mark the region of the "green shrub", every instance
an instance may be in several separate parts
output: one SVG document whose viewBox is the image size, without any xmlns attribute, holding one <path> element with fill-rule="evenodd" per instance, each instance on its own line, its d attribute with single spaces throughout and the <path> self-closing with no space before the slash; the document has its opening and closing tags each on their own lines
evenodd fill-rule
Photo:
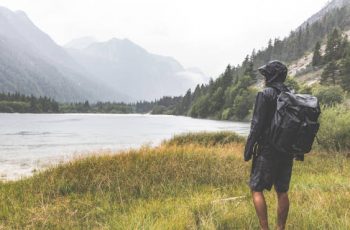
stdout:
<svg viewBox="0 0 350 230">
<path fill-rule="evenodd" d="M 246 140 L 243 137 L 233 132 L 226 131 L 223 131 L 219 132 L 202 132 L 190 133 L 175 135 L 172 139 L 165 141 L 164 140 L 164 144 L 171 145 L 176 145 L 181 146 L 187 144 L 198 144 L 206 146 L 211 146 L 227 144 L 234 143 L 242 143 Z"/>
<path fill-rule="evenodd" d="M 344 92 L 340 86 L 319 86 L 313 90 L 313 95 L 315 95 L 319 100 L 321 104 L 328 106 L 335 105 L 341 103 L 344 99 Z"/>
<path fill-rule="evenodd" d="M 298 93 L 305 94 L 312 94 L 312 86 L 306 85 L 303 84 L 298 91 Z"/>
<path fill-rule="evenodd" d="M 257 91 L 253 89 L 242 90 L 244 89 L 242 89 L 239 94 L 238 94 L 234 100 L 233 111 L 233 113 L 235 120 L 244 120 L 249 114 L 254 104 Z"/>
<path fill-rule="evenodd" d="M 164 114 L 167 108 L 165 106 L 161 105 L 158 105 L 154 107 L 151 113 L 152 114 Z"/>
<path fill-rule="evenodd" d="M 320 124 L 321 124 L 320 129 L 318 133 L 319 145 L 323 149 L 330 151 L 350 151 L 350 110 L 344 106 L 339 105 L 332 107 L 324 108 L 321 115 Z"/>
<path fill-rule="evenodd" d="M 229 120 L 232 115 L 232 110 L 231 108 L 227 108 L 225 109 L 224 109 L 221 115 L 221 119 L 224 120 Z"/>
<path fill-rule="evenodd" d="M 209 110 L 208 105 L 210 104 L 209 99 L 210 99 L 209 95 L 204 95 L 206 96 L 201 96 L 198 100 L 194 102 L 193 106 L 191 107 L 190 114 L 191 117 L 195 117 L 204 118 L 208 116 L 209 114 Z"/>
<path fill-rule="evenodd" d="M 21 113 L 25 112 L 29 110 L 29 104 L 28 102 L 14 101 L 0 101 L 0 111 L 3 112 L 17 112 Z"/>
<path fill-rule="evenodd" d="M 295 78 L 288 76 L 285 82 L 285 85 L 290 88 L 294 90 L 296 91 L 294 92 L 299 92 L 300 88 L 299 84 L 298 83 L 295 79 Z"/>
</svg>

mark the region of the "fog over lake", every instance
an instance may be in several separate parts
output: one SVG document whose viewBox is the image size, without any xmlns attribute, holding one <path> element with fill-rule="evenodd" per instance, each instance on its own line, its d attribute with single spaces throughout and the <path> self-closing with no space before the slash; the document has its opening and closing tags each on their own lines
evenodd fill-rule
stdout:
<svg viewBox="0 0 350 230">
<path fill-rule="evenodd" d="M 160 144 L 162 140 L 171 138 L 173 135 L 186 132 L 209 131 L 220 131 L 225 130 L 234 131 L 245 136 L 250 128 L 248 123 L 225 121 L 218 121 L 202 119 L 194 119 L 189 117 L 165 115 L 123 114 L 0 114 L 0 175 L 2 180 L 17 179 L 24 176 L 31 175 L 34 169 L 41 169 L 51 165 L 66 161 L 75 157 L 90 154 L 97 151 L 113 151 L 130 148 L 136 148 L 146 144 L 153 146 Z"/>
</svg>

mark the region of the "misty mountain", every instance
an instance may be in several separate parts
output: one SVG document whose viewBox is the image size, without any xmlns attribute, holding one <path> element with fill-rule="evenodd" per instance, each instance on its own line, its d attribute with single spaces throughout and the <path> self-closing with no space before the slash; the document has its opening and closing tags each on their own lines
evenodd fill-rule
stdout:
<svg viewBox="0 0 350 230">
<path fill-rule="evenodd" d="M 101 84 L 91 81 L 92 79 L 87 78 L 88 75 L 63 48 L 59 46 L 46 34 L 33 24 L 24 12 L 20 11 L 13 12 L 6 8 L 0 6 L 0 92 L 19 92 L 27 95 L 42 96 L 48 96 L 60 101 L 109 100 L 127 100 L 128 98 Z"/>
<path fill-rule="evenodd" d="M 344 6 L 350 5 L 350 0 L 333 0 L 329 2 L 328 2 L 325 7 L 324 7 L 319 11 L 306 20 L 301 26 L 301 27 L 305 27 L 307 24 L 307 23 L 311 24 L 322 19 L 327 13 L 337 8 L 340 8 Z"/>
<path fill-rule="evenodd" d="M 72 49 L 82 49 L 86 48 L 90 45 L 94 43 L 98 42 L 94 37 L 90 36 L 85 36 L 87 37 L 83 37 L 76 39 L 73 40 L 64 45 L 65 48 Z"/>
<path fill-rule="evenodd" d="M 178 62 L 174 58 L 153 54 L 138 45 L 127 39 L 121 39 L 113 38 L 105 42 L 95 42 L 88 45 L 83 45 L 92 40 L 84 38 L 70 42 L 66 45 L 68 53 L 93 76 L 103 83 L 108 85 L 114 89 L 137 100 L 153 100 L 165 96 L 173 96 L 181 94 L 190 88 L 194 88 L 197 84 L 205 82 L 209 79 L 204 74 L 197 70 L 187 70 Z"/>
<path fill-rule="evenodd" d="M 25 13 L 21 11 L 14 12 L 4 7 L 0 7 L 0 92 L 11 93 L 17 92 L 28 95 L 51 97 L 59 101 L 117 101 L 130 102 L 138 100 L 153 100 L 165 96 L 173 96 L 181 94 L 197 84 L 207 81 L 206 76 L 199 71 L 186 70 L 174 58 L 152 54 L 129 40 L 112 39 L 106 42 L 97 42 L 93 37 L 86 37 L 69 42 L 64 48 L 58 45 L 45 33 L 35 26 Z"/>
</svg>

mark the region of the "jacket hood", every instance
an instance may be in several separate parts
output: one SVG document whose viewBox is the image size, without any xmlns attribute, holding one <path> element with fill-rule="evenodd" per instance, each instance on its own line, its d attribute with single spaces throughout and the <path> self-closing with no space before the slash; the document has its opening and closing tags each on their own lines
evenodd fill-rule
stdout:
<svg viewBox="0 0 350 230">
<path fill-rule="evenodd" d="M 283 63 L 277 60 L 272 60 L 274 61 L 271 61 L 267 64 L 260 67 L 258 70 L 265 78 L 267 85 L 268 83 L 277 82 L 284 82 L 287 76 L 288 69 L 287 68 Z"/>
</svg>

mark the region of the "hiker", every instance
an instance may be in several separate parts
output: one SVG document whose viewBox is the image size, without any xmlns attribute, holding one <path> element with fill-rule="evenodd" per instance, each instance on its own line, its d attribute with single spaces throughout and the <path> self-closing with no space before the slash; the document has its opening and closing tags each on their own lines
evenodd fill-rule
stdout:
<svg viewBox="0 0 350 230">
<path fill-rule="evenodd" d="M 247 140 L 244 152 L 244 160 L 248 161 L 252 158 L 252 166 L 250 180 L 249 184 L 252 194 L 253 201 L 260 224 L 261 229 L 269 229 L 268 222 L 267 208 L 263 191 L 264 189 L 271 190 L 273 184 L 276 192 L 278 201 L 277 216 L 277 229 L 284 229 L 288 215 L 289 205 L 288 190 L 291 177 L 293 161 L 293 155 L 282 154 L 273 148 L 269 143 L 269 128 L 276 109 L 277 97 L 280 92 L 289 90 L 284 84 L 287 74 L 287 67 L 279 61 L 272 61 L 257 70 L 265 77 L 265 89 L 257 94 L 254 109 L 251 125 L 250 133 Z"/>
</svg>

